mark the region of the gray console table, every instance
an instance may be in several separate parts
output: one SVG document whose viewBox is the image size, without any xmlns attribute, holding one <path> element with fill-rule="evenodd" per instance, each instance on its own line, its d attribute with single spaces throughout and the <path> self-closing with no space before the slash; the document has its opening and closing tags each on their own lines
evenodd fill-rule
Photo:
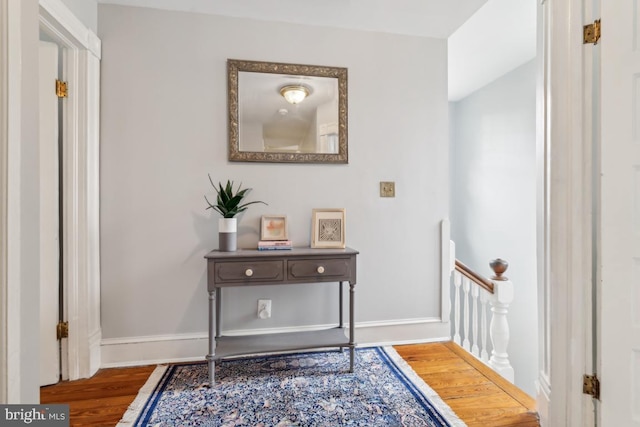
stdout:
<svg viewBox="0 0 640 427">
<path fill-rule="evenodd" d="M 355 343 L 354 338 L 354 295 L 356 280 L 356 257 L 359 252 L 351 248 L 339 249 L 325 249 L 295 248 L 291 250 L 279 250 L 263 251 L 244 249 L 233 252 L 212 251 L 205 256 L 207 260 L 207 286 L 209 297 L 209 346 L 206 358 L 208 362 L 210 386 L 215 383 L 215 361 L 230 356 L 321 348 L 350 347 L 350 372 L 353 372 Z M 339 282 L 338 314 L 338 327 L 316 331 L 241 336 L 221 336 L 222 288 L 267 285 L 318 283 L 323 282 Z M 349 334 L 346 338 L 343 322 L 343 282 L 349 282 Z"/>
</svg>

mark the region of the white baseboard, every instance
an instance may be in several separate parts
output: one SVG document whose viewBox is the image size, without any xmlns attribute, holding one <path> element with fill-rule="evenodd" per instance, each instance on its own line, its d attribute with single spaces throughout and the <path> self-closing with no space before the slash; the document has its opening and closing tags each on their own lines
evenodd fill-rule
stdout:
<svg viewBox="0 0 640 427">
<path fill-rule="evenodd" d="M 536 397 L 537 409 L 539 416 L 540 420 L 540 424 L 542 427 L 549 426 L 549 413 L 551 400 L 550 391 L 550 386 L 547 377 L 541 374 L 535 384 L 537 393 Z"/>
<path fill-rule="evenodd" d="M 93 376 L 98 370 L 101 366 L 101 349 L 102 333 L 100 328 L 90 335 L 89 340 L 89 376 Z"/>
<path fill-rule="evenodd" d="M 362 322 L 356 324 L 356 341 L 360 346 L 389 345 L 407 344 L 450 340 L 450 323 L 442 322 L 440 318 L 424 318 L 420 319 L 407 319 L 390 321 L 374 322 Z"/>
<path fill-rule="evenodd" d="M 103 368 L 173 363 L 204 360 L 207 353 L 208 335 L 205 331 L 200 333 L 103 339 L 101 343 L 101 367 Z M 408 319 L 385 322 L 364 322 L 356 324 L 356 341 L 359 346 L 388 345 L 408 344 L 449 340 L 449 323 L 444 323 L 438 318 L 426 318 L 424 319 Z M 224 335 L 243 335 L 273 333 L 290 332 L 321 329 L 336 325 L 316 325 L 307 327 L 249 330 L 224 331 Z"/>
</svg>

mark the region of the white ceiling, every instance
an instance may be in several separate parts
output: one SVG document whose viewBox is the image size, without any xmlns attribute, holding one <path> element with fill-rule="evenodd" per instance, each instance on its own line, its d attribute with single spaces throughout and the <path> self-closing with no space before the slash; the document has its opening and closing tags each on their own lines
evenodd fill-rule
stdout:
<svg viewBox="0 0 640 427">
<path fill-rule="evenodd" d="M 100 3 L 192 12 L 262 20 L 392 33 L 435 38 L 449 38 L 449 91 L 451 100 L 458 100 L 535 56 L 535 15 L 536 1 L 530 0 L 314 0 L 96 0 Z"/>
<path fill-rule="evenodd" d="M 98 3 L 104 3 L 203 13 L 264 20 L 384 32 L 440 38 L 447 38 L 480 7 L 488 0 L 98 0 Z"/>
</svg>

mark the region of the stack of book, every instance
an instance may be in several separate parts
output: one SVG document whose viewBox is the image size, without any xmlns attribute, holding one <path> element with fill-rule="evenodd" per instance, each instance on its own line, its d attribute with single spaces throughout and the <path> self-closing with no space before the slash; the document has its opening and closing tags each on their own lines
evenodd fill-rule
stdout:
<svg viewBox="0 0 640 427">
<path fill-rule="evenodd" d="M 258 250 L 292 250 L 292 244 L 291 240 L 277 240 L 269 241 L 261 240 L 258 244 Z"/>
</svg>

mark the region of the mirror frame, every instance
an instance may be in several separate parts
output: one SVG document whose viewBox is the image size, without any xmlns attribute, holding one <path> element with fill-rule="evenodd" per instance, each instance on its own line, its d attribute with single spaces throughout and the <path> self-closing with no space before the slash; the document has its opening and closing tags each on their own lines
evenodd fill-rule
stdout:
<svg viewBox="0 0 640 427">
<path fill-rule="evenodd" d="M 228 101 L 228 153 L 230 161 L 245 162 L 272 162 L 295 163 L 348 163 L 347 120 L 348 116 L 347 99 L 347 68 L 337 67 L 280 63 L 227 59 Z M 316 153 L 289 153 L 240 151 L 239 118 L 239 72 L 249 72 L 338 78 L 338 154 Z"/>
</svg>

